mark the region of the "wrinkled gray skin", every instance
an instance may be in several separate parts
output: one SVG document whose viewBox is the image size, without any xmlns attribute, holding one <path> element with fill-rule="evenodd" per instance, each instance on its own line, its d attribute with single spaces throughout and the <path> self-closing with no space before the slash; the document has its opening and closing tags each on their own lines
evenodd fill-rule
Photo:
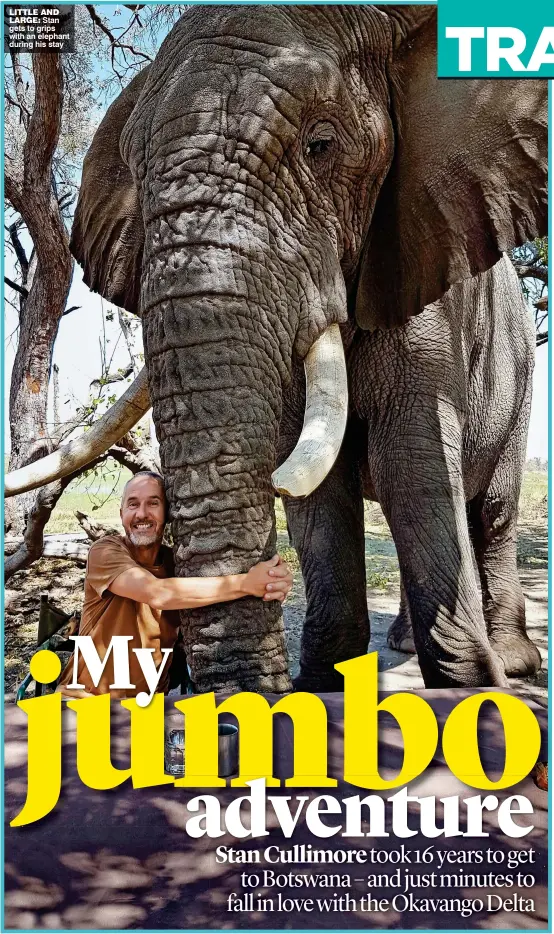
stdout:
<svg viewBox="0 0 554 934">
<path fill-rule="evenodd" d="M 400 611 L 388 634 L 390 646 L 412 652 L 414 642 L 427 686 L 502 683 L 501 658 L 509 675 L 526 675 L 540 668 L 540 655 L 525 633 L 525 604 L 516 567 L 516 523 L 530 407 L 535 337 L 531 319 L 523 304 L 518 279 L 507 257 L 488 272 L 451 289 L 444 298 L 402 328 L 371 334 L 358 332 L 350 354 L 351 404 L 355 412 L 341 458 L 323 485 L 307 500 L 290 502 L 286 508 L 289 527 L 300 555 L 309 601 L 302 645 L 300 686 L 310 691 L 323 683 L 328 690 L 341 684 L 332 674 L 332 660 L 363 653 L 369 638 L 365 583 L 363 495 L 381 502 L 397 548 L 403 584 Z M 484 597 L 479 593 L 472 561 L 474 549 Z"/>
<path fill-rule="evenodd" d="M 92 288 L 142 316 L 150 390 L 172 518 L 177 572 L 186 576 L 240 572 L 274 553 L 276 540 L 270 472 L 293 448 L 302 424 L 304 392 L 302 357 L 330 323 L 341 322 L 349 372 L 351 415 L 341 455 L 329 477 L 307 501 L 285 501 L 293 541 L 300 553 L 309 598 L 299 685 L 313 690 L 340 687 L 332 665 L 366 651 L 369 638 L 363 555 L 363 493 L 381 501 L 395 540 L 419 659 L 428 686 L 503 684 L 505 672 L 535 670 L 539 655 L 525 637 L 523 600 L 515 567 L 515 522 L 528 415 L 533 341 L 514 275 L 504 261 L 489 271 L 508 247 L 544 232 L 546 221 L 546 82 L 437 82 L 434 10 L 421 7 L 211 7 L 188 11 L 166 39 L 155 62 L 112 105 L 88 153 L 71 245 Z M 196 689 L 284 691 L 290 688 L 280 606 L 251 599 L 183 613 L 184 642 Z M 486 597 L 484 613 L 472 569 L 466 503 Z M 391 639 L 402 641 L 405 627 L 396 625 Z"/>
</svg>

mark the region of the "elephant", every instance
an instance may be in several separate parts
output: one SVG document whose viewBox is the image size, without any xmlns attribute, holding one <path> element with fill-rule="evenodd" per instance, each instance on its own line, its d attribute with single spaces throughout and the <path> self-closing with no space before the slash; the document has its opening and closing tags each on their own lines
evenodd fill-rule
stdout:
<svg viewBox="0 0 554 934">
<path fill-rule="evenodd" d="M 534 672 L 541 658 L 525 632 L 524 603 L 515 565 L 515 527 L 530 400 L 534 337 L 515 274 L 504 255 L 510 248 L 547 232 L 547 81 L 436 79 L 436 6 L 240 6 L 195 7 L 181 16 L 152 62 L 121 94 L 105 115 L 87 154 L 70 246 L 91 289 L 142 318 L 148 383 L 170 510 L 178 575 L 238 573 L 275 552 L 274 486 L 283 496 L 290 533 L 300 556 L 308 602 L 297 689 L 341 690 L 336 664 L 368 651 L 369 631 L 364 561 L 363 498 L 380 501 L 397 546 L 404 597 L 389 639 L 400 647 L 413 637 L 426 687 L 505 685 L 507 675 Z M 194 690 L 291 690 L 280 607 L 252 599 L 182 613 L 183 636 Z M 475 579 L 472 551 L 476 556 L 482 587 Z"/>
<path fill-rule="evenodd" d="M 369 637 L 365 581 L 363 497 L 380 502 L 393 535 L 401 571 L 401 600 L 399 612 L 388 632 L 388 645 L 398 650 L 416 650 L 426 686 L 504 684 L 504 675 L 523 676 L 535 673 L 541 664 L 540 654 L 525 632 L 525 600 L 518 577 L 516 558 L 518 504 L 526 449 L 534 361 L 535 331 L 511 261 L 505 256 L 488 271 L 452 287 L 444 297 L 399 329 L 354 334 L 348 356 L 352 415 L 343 448 L 328 478 L 306 499 L 287 503 L 288 526 L 300 556 L 309 601 L 301 649 L 301 670 L 297 688 L 337 690 L 341 685 L 333 671 L 334 659 L 361 655 Z M 472 558 L 477 566 L 481 587 L 477 584 Z"/>
</svg>

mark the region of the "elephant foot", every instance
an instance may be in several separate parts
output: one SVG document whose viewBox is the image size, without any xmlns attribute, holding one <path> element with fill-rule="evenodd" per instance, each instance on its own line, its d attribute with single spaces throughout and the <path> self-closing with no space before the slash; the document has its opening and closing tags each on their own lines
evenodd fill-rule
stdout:
<svg viewBox="0 0 554 934">
<path fill-rule="evenodd" d="M 324 693 L 344 692 L 344 677 L 336 672 L 318 673 L 305 673 L 301 672 L 297 677 L 293 679 L 293 688 L 295 692 Z"/>
<path fill-rule="evenodd" d="M 490 635 L 490 643 L 493 650 L 501 659 L 504 665 L 506 675 L 510 677 L 522 677 L 536 674 L 542 666 L 542 659 L 539 651 L 524 632 L 512 630 L 504 630 L 496 629 Z"/>
<path fill-rule="evenodd" d="M 415 654 L 416 652 L 411 624 L 404 614 L 399 613 L 393 621 L 388 631 L 387 638 L 388 647 L 394 650 L 410 654 Z"/>
</svg>

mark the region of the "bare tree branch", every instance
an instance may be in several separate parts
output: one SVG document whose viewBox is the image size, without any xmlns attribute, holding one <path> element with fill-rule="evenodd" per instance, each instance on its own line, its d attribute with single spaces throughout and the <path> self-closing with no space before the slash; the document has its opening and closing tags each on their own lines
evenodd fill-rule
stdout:
<svg viewBox="0 0 554 934">
<path fill-rule="evenodd" d="M 19 55 L 12 50 L 10 53 L 14 78 L 14 88 L 17 100 L 17 105 L 20 110 L 22 123 L 27 130 L 30 120 L 30 114 L 25 92 L 25 84 L 23 80 L 20 63 Z"/>
<path fill-rule="evenodd" d="M 107 455 L 103 455 L 92 464 L 66 477 L 49 484 L 39 490 L 32 508 L 29 514 L 21 543 L 15 553 L 5 558 L 4 568 L 6 581 L 10 579 L 16 572 L 28 567 L 42 556 L 44 548 L 44 529 L 58 501 L 70 482 L 86 470 L 93 468 L 106 459 Z"/>
<path fill-rule="evenodd" d="M 95 387 L 102 388 L 103 386 L 122 381 L 130 376 L 133 372 L 133 366 L 129 364 L 126 368 L 122 368 L 115 372 L 98 379 L 93 380 L 90 384 L 91 391 Z"/>
<path fill-rule="evenodd" d="M 88 538 L 93 542 L 98 540 L 106 534 L 113 534 L 121 531 L 110 524 L 102 522 L 76 509 L 74 513 L 80 525 L 86 533 Z"/>
<path fill-rule="evenodd" d="M 118 308 L 118 320 L 125 342 L 131 363 L 131 368 L 135 375 L 138 373 L 138 369 L 134 346 L 133 331 L 130 318 L 123 309 Z"/>
<path fill-rule="evenodd" d="M 111 447 L 108 452 L 114 460 L 134 473 L 140 470 L 148 470 L 160 473 L 160 464 L 151 445 L 145 442 L 142 446 L 129 443 L 130 432 L 118 444 Z"/>
<path fill-rule="evenodd" d="M 519 278 L 534 278 L 538 279 L 548 285 L 548 268 L 543 265 L 527 265 L 514 263 L 515 270 Z"/>
<path fill-rule="evenodd" d="M 10 300 L 6 294 L 4 296 L 4 301 L 18 314 L 20 313 L 20 309 L 15 305 L 15 303 Z M 12 339 L 19 331 L 19 323 L 9 336 L 8 334 L 7 342 L 9 343 Z"/>
<path fill-rule="evenodd" d="M 66 191 L 59 197 L 58 202 L 60 211 L 62 211 L 71 205 L 76 199 L 75 193 L 70 191 Z"/>
<path fill-rule="evenodd" d="M 23 223 L 22 217 L 7 227 L 10 239 L 15 251 L 17 259 L 19 263 L 22 275 L 23 281 L 26 282 L 29 268 L 29 261 L 25 250 L 19 236 L 19 228 Z"/>
<path fill-rule="evenodd" d="M 5 577 L 6 581 L 18 571 L 28 567 L 42 556 L 44 551 L 44 529 L 60 497 L 71 481 L 92 470 L 111 457 L 134 474 L 141 470 L 161 471 L 151 447 L 137 432 L 132 430 L 123 437 L 118 445 L 112 447 L 94 461 L 62 479 L 53 482 L 41 488 L 38 492 L 28 518 L 23 537 L 14 553 L 5 558 Z M 82 513 L 76 512 L 76 516 L 92 541 L 109 531 L 106 527 Z M 78 550 L 78 557 L 82 557 L 82 552 Z"/>
<path fill-rule="evenodd" d="M 114 35 L 97 13 L 92 4 L 85 4 L 93 23 L 109 38 L 111 48 L 112 66 L 114 63 L 114 54 L 116 49 L 120 49 L 123 53 L 126 50 L 137 57 L 142 59 L 146 62 L 151 62 L 153 59 L 147 54 L 129 44 L 122 43 L 120 39 Z"/>
<path fill-rule="evenodd" d="M 6 276 L 4 276 L 4 281 L 9 287 L 13 289 L 26 298 L 28 295 L 28 290 L 23 286 L 16 283 Z"/>
</svg>

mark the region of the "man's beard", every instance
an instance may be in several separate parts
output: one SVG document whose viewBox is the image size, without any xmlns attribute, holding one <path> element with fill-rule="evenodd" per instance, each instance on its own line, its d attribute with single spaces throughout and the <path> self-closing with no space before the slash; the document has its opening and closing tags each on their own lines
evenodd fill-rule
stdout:
<svg viewBox="0 0 554 934">
<path fill-rule="evenodd" d="M 129 533 L 129 538 L 132 544 L 136 547 L 143 547 L 152 545 L 159 542 L 161 545 L 162 538 L 155 528 L 154 528 L 142 531 L 139 531 L 131 529 Z"/>
</svg>

